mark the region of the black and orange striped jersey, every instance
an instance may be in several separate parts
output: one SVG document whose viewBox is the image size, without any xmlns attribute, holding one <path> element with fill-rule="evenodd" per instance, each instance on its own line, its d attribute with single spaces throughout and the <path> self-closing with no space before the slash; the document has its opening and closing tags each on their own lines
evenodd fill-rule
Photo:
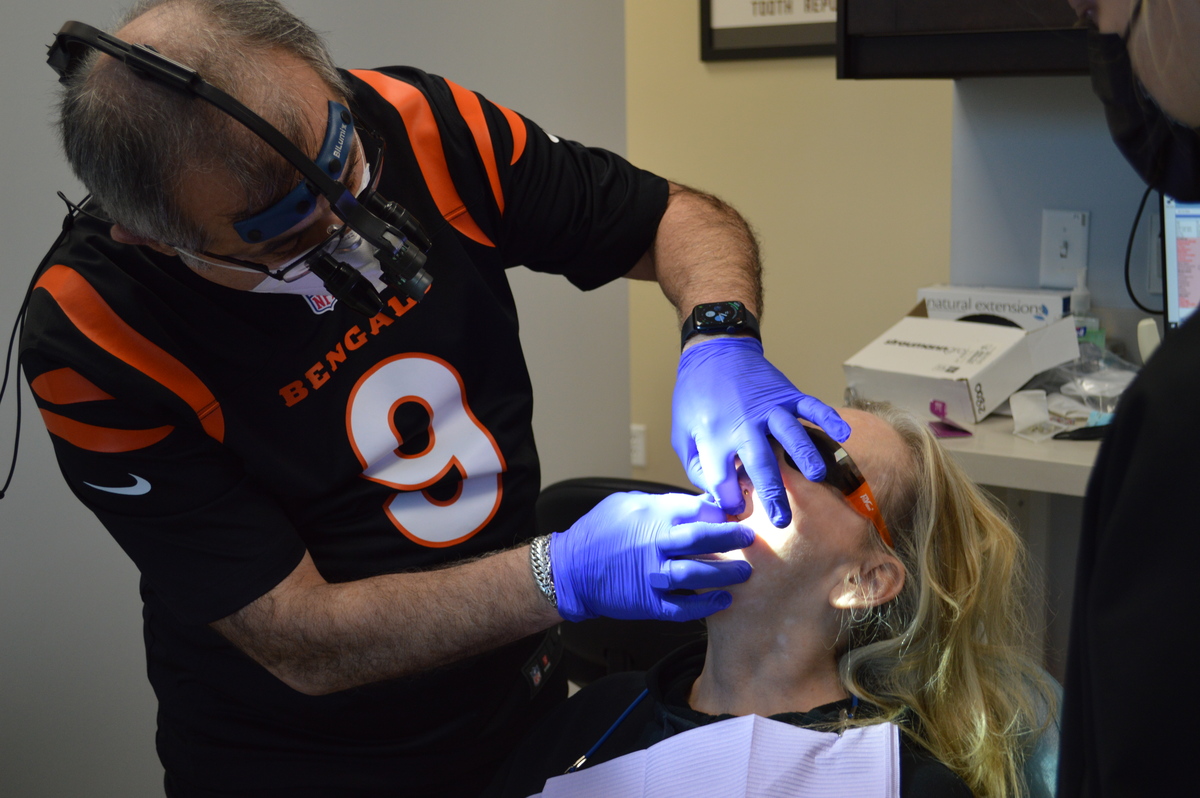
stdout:
<svg viewBox="0 0 1200 798">
<path fill-rule="evenodd" d="M 532 400 L 506 268 L 518 265 L 563 275 L 585 290 L 624 275 L 649 247 L 667 202 L 667 183 L 612 154 L 548 135 L 528 120 L 450 82 L 406 67 L 349 72 L 355 117 L 387 143 L 379 190 L 421 219 L 434 241 L 427 264 L 434 286 L 420 305 L 385 292 L 385 308 L 369 320 L 329 301 L 234 291 L 206 281 L 175 259 L 112 241 L 105 224 L 82 215 L 35 283 L 21 344 L 22 362 L 70 489 L 93 511 L 141 570 L 150 674 L 160 701 L 159 749 L 168 770 L 197 784 L 349 796 L 346 785 L 414 785 L 504 753 L 529 691 L 517 672 L 537 641 L 526 642 L 424 677 L 314 699 L 292 692 L 206 626 L 262 596 L 292 571 L 307 550 L 326 579 L 334 582 L 435 565 L 509 546 L 529 536 L 540 474 L 531 429 Z"/>
</svg>

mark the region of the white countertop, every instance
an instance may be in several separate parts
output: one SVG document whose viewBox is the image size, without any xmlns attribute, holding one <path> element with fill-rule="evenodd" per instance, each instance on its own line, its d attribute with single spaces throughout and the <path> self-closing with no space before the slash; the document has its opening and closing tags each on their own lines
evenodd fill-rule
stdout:
<svg viewBox="0 0 1200 798">
<path fill-rule="evenodd" d="M 1036 443 L 1012 435 L 1012 418 L 992 416 L 969 428 L 974 434 L 969 438 L 944 438 L 940 441 L 976 482 L 987 485 L 1077 496 L 1084 496 L 1090 473 L 1099 449 L 1099 441 L 1074 441 L 1052 440 Z"/>
</svg>

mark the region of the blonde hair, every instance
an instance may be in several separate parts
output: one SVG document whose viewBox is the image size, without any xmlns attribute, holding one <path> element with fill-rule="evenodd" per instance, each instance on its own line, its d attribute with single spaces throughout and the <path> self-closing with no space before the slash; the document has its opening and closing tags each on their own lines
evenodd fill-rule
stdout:
<svg viewBox="0 0 1200 798">
<path fill-rule="evenodd" d="M 977 487 L 940 445 L 926 426 L 908 413 L 886 404 L 860 403 L 856 407 L 886 420 L 900 435 L 912 459 L 911 472 L 890 481 L 879 498 L 895 543 L 895 553 L 908 571 L 903 589 L 895 599 L 863 616 L 849 619 L 849 646 L 839 660 L 839 673 L 848 692 L 880 708 L 882 714 L 846 722 L 852 725 L 891 721 L 959 775 L 976 795 L 1004 798 L 1026 794 L 1022 770 L 1026 753 L 1056 700 L 1033 657 L 1025 597 L 1025 554 L 1022 542 L 990 498 Z"/>
<path fill-rule="evenodd" d="M 1200 9 L 1195 2 L 1173 2 L 1169 0 L 1142 0 L 1140 11 L 1128 30 L 1127 47 L 1135 73 L 1161 109 L 1180 122 L 1193 127 L 1200 125 L 1200 64 L 1194 44 L 1196 35 L 1200 32 Z"/>
</svg>

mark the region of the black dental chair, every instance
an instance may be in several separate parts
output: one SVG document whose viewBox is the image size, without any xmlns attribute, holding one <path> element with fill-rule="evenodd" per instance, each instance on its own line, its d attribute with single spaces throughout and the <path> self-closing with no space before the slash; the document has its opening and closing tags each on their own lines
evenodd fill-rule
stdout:
<svg viewBox="0 0 1200 798">
<path fill-rule="evenodd" d="M 581 686 L 610 673 L 647 669 L 669 652 L 704 635 L 703 622 L 631 621 L 597 618 L 577 623 L 562 623 L 560 627 L 564 648 L 563 666 L 569 680 Z M 587 477 L 565 480 L 548 486 L 540 492 L 535 511 L 537 535 L 564 531 L 606 497 L 614 492 L 637 491 L 648 493 L 697 493 L 694 489 L 654 482 L 613 477 Z"/>
</svg>

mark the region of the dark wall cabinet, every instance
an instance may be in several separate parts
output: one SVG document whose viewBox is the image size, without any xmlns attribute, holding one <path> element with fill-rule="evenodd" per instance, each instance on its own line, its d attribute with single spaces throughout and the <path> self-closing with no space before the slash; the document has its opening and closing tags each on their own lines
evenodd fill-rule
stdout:
<svg viewBox="0 0 1200 798">
<path fill-rule="evenodd" d="M 1088 72 L 1086 30 L 1077 26 L 1075 16 L 1066 0 L 840 0 L 838 14 L 838 78 L 902 78 L 935 77 L 946 78 L 1012 75 L 1082 75 Z"/>
</svg>

